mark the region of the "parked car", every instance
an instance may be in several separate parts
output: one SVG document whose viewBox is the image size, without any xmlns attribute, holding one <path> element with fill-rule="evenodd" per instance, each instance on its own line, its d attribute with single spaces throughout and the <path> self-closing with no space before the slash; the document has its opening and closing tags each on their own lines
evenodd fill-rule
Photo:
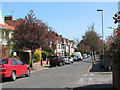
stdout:
<svg viewBox="0 0 120 90">
<path fill-rule="evenodd" d="M 90 54 L 88 54 L 88 57 L 90 57 Z"/>
<path fill-rule="evenodd" d="M 57 65 L 61 66 L 66 64 L 65 63 L 61 56 L 52 56 L 50 60 L 50 67 L 52 67 Z"/>
<path fill-rule="evenodd" d="M 66 64 L 70 64 L 71 62 L 67 56 L 63 57 L 63 59 L 65 63 Z"/>
<path fill-rule="evenodd" d="M 83 59 L 82 54 L 81 56 L 81 52 L 74 52 L 75 58 L 76 58 L 75 61 L 78 61 Z"/>
<path fill-rule="evenodd" d="M 69 59 L 71 63 L 74 63 L 74 61 L 72 57 L 70 56 L 68 56 L 68 60 Z"/>
<path fill-rule="evenodd" d="M 87 57 L 87 54 L 83 54 L 83 59 L 87 59 L 88 55 Z"/>
<path fill-rule="evenodd" d="M 11 78 L 11 80 L 15 81 L 17 76 L 24 75 L 28 77 L 30 76 L 31 68 L 30 69 L 29 65 L 23 63 L 23 62 L 16 58 L 6 58 L 8 59 L 4 59 L 0 60 L 0 65 L 1 69 L 0 67 L 1 71 L 0 69 L 0 76 L 1 74 L 2 78 L 9 77 Z"/>
</svg>

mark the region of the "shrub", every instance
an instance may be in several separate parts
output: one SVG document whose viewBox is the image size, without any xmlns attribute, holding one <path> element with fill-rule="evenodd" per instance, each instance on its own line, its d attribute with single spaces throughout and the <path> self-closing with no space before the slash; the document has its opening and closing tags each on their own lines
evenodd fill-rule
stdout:
<svg viewBox="0 0 120 90">
<path fill-rule="evenodd" d="M 77 48 L 75 48 L 75 52 L 79 52 L 79 49 Z"/>
<path fill-rule="evenodd" d="M 68 53 L 68 56 L 70 56 L 70 53 Z"/>
<path fill-rule="evenodd" d="M 48 58 L 48 53 L 46 51 L 42 51 L 42 57 L 45 62 L 46 58 Z"/>
<path fill-rule="evenodd" d="M 54 51 L 53 48 L 50 48 L 46 51 L 48 52 L 48 56 L 53 56 L 54 55 Z"/>
<path fill-rule="evenodd" d="M 40 62 L 41 61 L 41 57 L 42 57 L 41 51 L 37 50 L 35 50 L 34 57 L 36 61 L 34 62 Z"/>
<path fill-rule="evenodd" d="M 65 52 L 65 56 L 70 56 L 70 53 Z"/>
<path fill-rule="evenodd" d="M 111 56 L 113 60 L 113 62 L 119 65 L 120 65 L 120 35 L 119 33 L 118 37 L 116 37 L 113 41 L 113 42 L 109 48 L 111 53 Z"/>
</svg>

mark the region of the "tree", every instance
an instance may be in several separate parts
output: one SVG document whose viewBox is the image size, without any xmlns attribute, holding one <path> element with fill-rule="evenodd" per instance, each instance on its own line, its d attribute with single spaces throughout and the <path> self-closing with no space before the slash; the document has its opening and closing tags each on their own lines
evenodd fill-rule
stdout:
<svg viewBox="0 0 120 90">
<path fill-rule="evenodd" d="M 93 62 L 95 60 L 95 51 L 96 51 L 100 49 L 97 45 L 100 44 L 102 47 L 101 42 L 99 43 L 99 41 L 101 41 L 100 37 L 98 36 L 98 34 L 94 31 L 94 22 L 93 25 L 91 25 L 90 27 L 88 27 L 88 31 L 85 32 L 85 35 L 82 38 L 81 42 L 78 44 L 78 47 L 80 47 L 80 49 L 82 49 L 85 50 L 86 53 L 89 53 L 92 52 L 93 57 L 92 58 L 93 58 Z M 94 57 L 94 58 L 93 57 Z"/>
<path fill-rule="evenodd" d="M 77 48 L 76 47 L 74 52 L 79 52 L 79 49 Z"/>
<path fill-rule="evenodd" d="M 42 51 L 42 57 L 45 62 L 46 58 L 48 58 L 48 53 L 46 51 Z"/>
<path fill-rule="evenodd" d="M 47 42 L 45 43 L 45 40 L 47 36 L 46 32 L 48 31 L 48 26 L 40 20 L 36 19 L 36 18 L 34 13 L 31 9 L 26 17 L 25 15 L 25 18 L 20 20 L 19 24 L 17 25 L 14 31 L 14 37 L 13 41 L 15 42 L 15 48 L 22 49 L 30 49 L 32 52 L 31 63 L 30 67 L 31 66 L 32 69 L 33 67 L 33 61 L 34 53 L 35 49 L 37 49 L 41 47 L 44 47 L 44 44 L 49 43 Z"/>
<path fill-rule="evenodd" d="M 53 56 L 55 52 L 54 52 L 53 48 L 48 48 L 50 49 L 46 50 L 48 52 L 48 56 Z"/>
</svg>

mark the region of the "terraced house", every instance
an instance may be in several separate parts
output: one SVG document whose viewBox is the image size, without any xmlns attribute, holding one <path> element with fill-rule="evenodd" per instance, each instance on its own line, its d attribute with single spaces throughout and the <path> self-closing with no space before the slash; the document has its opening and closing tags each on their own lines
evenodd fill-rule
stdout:
<svg viewBox="0 0 120 90">
<path fill-rule="evenodd" d="M 74 41 L 72 40 L 67 39 L 62 37 L 62 35 L 59 35 L 57 39 L 57 43 L 56 47 L 57 47 L 55 51 L 56 55 L 61 56 L 65 56 L 65 53 L 69 53 L 71 56 L 73 54 L 76 47 L 76 45 Z"/>
</svg>

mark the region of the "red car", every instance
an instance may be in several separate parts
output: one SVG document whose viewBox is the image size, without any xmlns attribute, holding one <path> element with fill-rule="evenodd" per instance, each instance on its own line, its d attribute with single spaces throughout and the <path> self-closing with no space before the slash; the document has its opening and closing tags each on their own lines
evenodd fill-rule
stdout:
<svg viewBox="0 0 120 90">
<path fill-rule="evenodd" d="M 17 76 L 24 75 L 28 77 L 30 76 L 31 69 L 30 69 L 29 65 L 23 63 L 23 62 L 16 58 L 7 58 L 9 59 L 4 59 L 0 60 L 0 74 L 2 77 L 2 78 L 6 77 L 10 77 L 13 81 L 15 81 Z"/>
</svg>

